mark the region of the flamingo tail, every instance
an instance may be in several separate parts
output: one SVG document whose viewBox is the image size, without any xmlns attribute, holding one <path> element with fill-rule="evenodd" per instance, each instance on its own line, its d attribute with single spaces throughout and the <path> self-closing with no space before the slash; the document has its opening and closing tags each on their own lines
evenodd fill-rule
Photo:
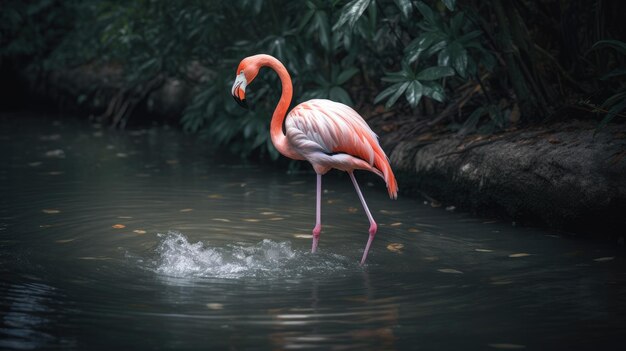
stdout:
<svg viewBox="0 0 626 351">
<path fill-rule="evenodd" d="M 398 185 L 395 177 L 387 157 L 380 148 L 378 153 L 377 151 L 374 160 L 374 167 L 383 174 L 379 174 L 385 181 L 387 186 L 388 192 L 391 199 L 397 199 Z"/>
</svg>

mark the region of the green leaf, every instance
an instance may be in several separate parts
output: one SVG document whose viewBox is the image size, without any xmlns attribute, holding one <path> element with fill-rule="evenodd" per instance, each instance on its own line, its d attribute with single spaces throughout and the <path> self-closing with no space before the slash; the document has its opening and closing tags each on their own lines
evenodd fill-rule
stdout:
<svg viewBox="0 0 626 351">
<path fill-rule="evenodd" d="M 309 22 L 316 12 L 315 10 L 310 10 L 303 16 L 302 16 L 299 27 L 298 26 L 298 31 L 302 31 L 304 28 Z"/>
<path fill-rule="evenodd" d="M 443 87 L 439 84 L 434 82 L 424 82 L 423 85 L 423 95 L 440 102 L 444 102 L 445 98 L 444 91 Z"/>
<path fill-rule="evenodd" d="M 449 46 L 444 47 L 439 53 L 437 61 L 438 66 L 448 66 L 450 63 L 450 53 Z"/>
<path fill-rule="evenodd" d="M 393 106 L 398 99 L 406 90 L 410 83 L 408 82 L 404 82 L 406 83 L 398 83 L 401 84 L 401 85 L 389 99 L 385 105 L 386 108 L 389 109 Z"/>
<path fill-rule="evenodd" d="M 466 44 L 474 39 L 479 37 L 482 35 L 482 31 L 478 30 L 476 30 L 471 32 L 470 32 L 463 35 L 459 37 L 456 41 L 457 41 L 462 44 Z"/>
<path fill-rule="evenodd" d="M 351 67 L 343 71 L 337 76 L 336 83 L 339 85 L 343 84 L 346 82 L 356 74 L 360 71 L 355 67 Z"/>
<path fill-rule="evenodd" d="M 435 67 L 430 67 L 423 70 L 416 75 L 417 79 L 422 80 L 434 80 L 439 79 L 445 77 L 455 75 L 455 70 L 448 66 L 433 66 Z"/>
<path fill-rule="evenodd" d="M 420 55 L 430 47 L 435 41 L 440 42 L 446 39 L 438 32 L 427 32 L 414 40 L 406 47 L 405 52 L 408 56 L 408 61 L 411 63 L 418 59 Z"/>
<path fill-rule="evenodd" d="M 335 86 L 330 89 L 329 93 L 329 97 L 331 100 L 340 102 L 350 106 L 354 105 L 353 104 L 352 100 L 346 90 L 341 87 Z"/>
<path fill-rule="evenodd" d="M 451 11 L 454 11 L 456 0 L 442 0 L 442 1 L 447 8 Z"/>
<path fill-rule="evenodd" d="M 448 43 L 447 39 L 440 39 L 442 40 L 434 39 L 434 44 L 429 47 L 426 52 L 426 57 L 429 57 L 440 51 L 445 49 L 447 47 L 447 43 Z"/>
<path fill-rule="evenodd" d="M 420 1 L 415 1 L 415 5 L 418 10 L 422 15 L 427 22 L 431 25 L 435 25 L 436 23 L 436 19 L 435 15 L 432 10 L 429 6 Z"/>
<path fill-rule="evenodd" d="M 405 96 L 407 100 L 412 107 L 416 107 L 419 103 L 422 97 L 423 93 L 423 88 L 422 84 L 418 81 L 412 81 L 407 88 Z"/>
<path fill-rule="evenodd" d="M 462 12 L 457 12 L 450 20 L 450 28 L 454 36 L 457 36 L 464 24 L 464 13 Z"/>
<path fill-rule="evenodd" d="M 394 83 L 399 82 L 403 82 L 407 80 L 409 80 L 408 79 L 402 71 L 398 72 L 393 72 L 387 73 L 387 75 L 381 78 L 382 81 L 387 82 L 392 82 Z"/>
<path fill-rule="evenodd" d="M 388 97 L 397 91 L 404 83 L 397 83 L 389 87 L 384 90 L 379 94 L 377 96 L 374 101 L 374 104 L 376 104 Z"/>
<path fill-rule="evenodd" d="M 621 53 L 621 54 L 626 55 L 626 43 L 618 40 L 600 40 L 593 45 L 590 50 L 594 50 L 601 49 L 607 47 L 613 48 Z"/>
<path fill-rule="evenodd" d="M 410 18 L 412 11 L 412 4 L 410 0 L 394 0 L 395 3 L 400 10 L 402 14 L 404 19 L 406 20 Z"/>
<path fill-rule="evenodd" d="M 342 28 L 343 26 L 347 26 L 351 30 L 352 30 L 356 22 L 361 16 L 365 10 L 370 4 L 371 0 L 353 0 L 344 6 L 341 12 L 341 14 L 338 20 L 333 27 L 333 30 L 337 30 Z"/>
<path fill-rule="evenodd" d="M 468 61 L 467 51 L 456 41 L 449 46 L 448 50 L 450 57 L 451 63 L 459 75 L 464 78 L 466 77 L 466 72 Z"/>
<path fill-rule="evenodd" d="M 323 11 L 317 11 L 315 15 L 315 21 L 318 32 L 320 44 L 326 51 L 330 51 L 330 38 L 331 38 L 329 21 L 327 14 Z"/>
</svg>

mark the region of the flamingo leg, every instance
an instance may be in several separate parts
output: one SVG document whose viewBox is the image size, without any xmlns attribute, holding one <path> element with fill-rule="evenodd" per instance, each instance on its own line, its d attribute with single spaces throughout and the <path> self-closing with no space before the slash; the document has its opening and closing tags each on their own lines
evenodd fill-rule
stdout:
<svg viewBox="0 0 626 351">
<path fill-rule="evenodd" d="M 313 237 L 311 253 L 315 253 L 317 249 L 319 238 L 321 230 L 321 200 L 322 192 L 321 185 L 322 175 L 317 173 L 317 184 L 316 207 L 316 225 L 312 231 Z"/>
<path fill-rule="evenodd" d="M 360 264 L 362 265 L 365 263 L 369 250 L 377 231 L 377 225 L 372 216 L 369 210 L 365 200 L 359 186 L 353 173 L 354 172 L 348 172 L 353 183 L 356 191 L 365 211 L 367 216 L 370 223 L 369 234 L 369 238 L 364 251 Z"/>
</svg>

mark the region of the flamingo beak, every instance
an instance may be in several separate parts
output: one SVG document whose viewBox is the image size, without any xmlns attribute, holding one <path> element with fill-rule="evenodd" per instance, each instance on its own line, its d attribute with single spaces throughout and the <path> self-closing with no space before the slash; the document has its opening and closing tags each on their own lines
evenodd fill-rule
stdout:
<svg viewBox="0 0 626 351">
<path fill-rule="evenodd" d="M 246 102 L 245 95 L 245 90 L 247 83 L 243 70 L 237 77 L 233 85 L 231 92 L 233 97 L 238 104 L 248 110 L 248 106 Z"/>
</svg>

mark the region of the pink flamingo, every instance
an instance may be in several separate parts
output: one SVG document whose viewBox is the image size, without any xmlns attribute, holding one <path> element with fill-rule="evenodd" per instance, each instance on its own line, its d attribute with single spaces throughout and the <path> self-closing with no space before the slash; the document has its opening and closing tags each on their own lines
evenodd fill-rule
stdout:
<svg viewBox="0 0 626 351">
<path fill-rule="evenodd" d="M 317 175 L 316 224 L 313 230 L 312 253 L 316 252 L 321 230 L 321 177 L 332 168 L 345 171 L 349 174 L 370 223 L 368 240 L 361 261 L 361 266 L 365 262 L 371 245 L 377 231 L 377 225 L 370 212 L 353 173 L 357 169 L 373 172 L 385 180 L 389 195 L 393 199 L 397 198 L 398 186 L 387 157 L 378 142 L 378 138 L 359 114 L 347 105 L 324 99 L 313 99 L 299 104 L 287 114 L 293 95 L 292 82 L 289 73 L 280 61 L 269 55 L 260 54 L 248 57 L 242 60 L 237 69 L 237 75 L 231 91 L 234 98 L 240 105 L 247 107 L 245 100 L 246 87 L 254 80 L 262 67 L 269 67 L 276 71 L 282 83 L 282 93 L 278 104 L 273 114 L 270 127 L 271 140 L 278 151 L 283 155 L 292 159 L 310 161 Z"/>
</svg>

